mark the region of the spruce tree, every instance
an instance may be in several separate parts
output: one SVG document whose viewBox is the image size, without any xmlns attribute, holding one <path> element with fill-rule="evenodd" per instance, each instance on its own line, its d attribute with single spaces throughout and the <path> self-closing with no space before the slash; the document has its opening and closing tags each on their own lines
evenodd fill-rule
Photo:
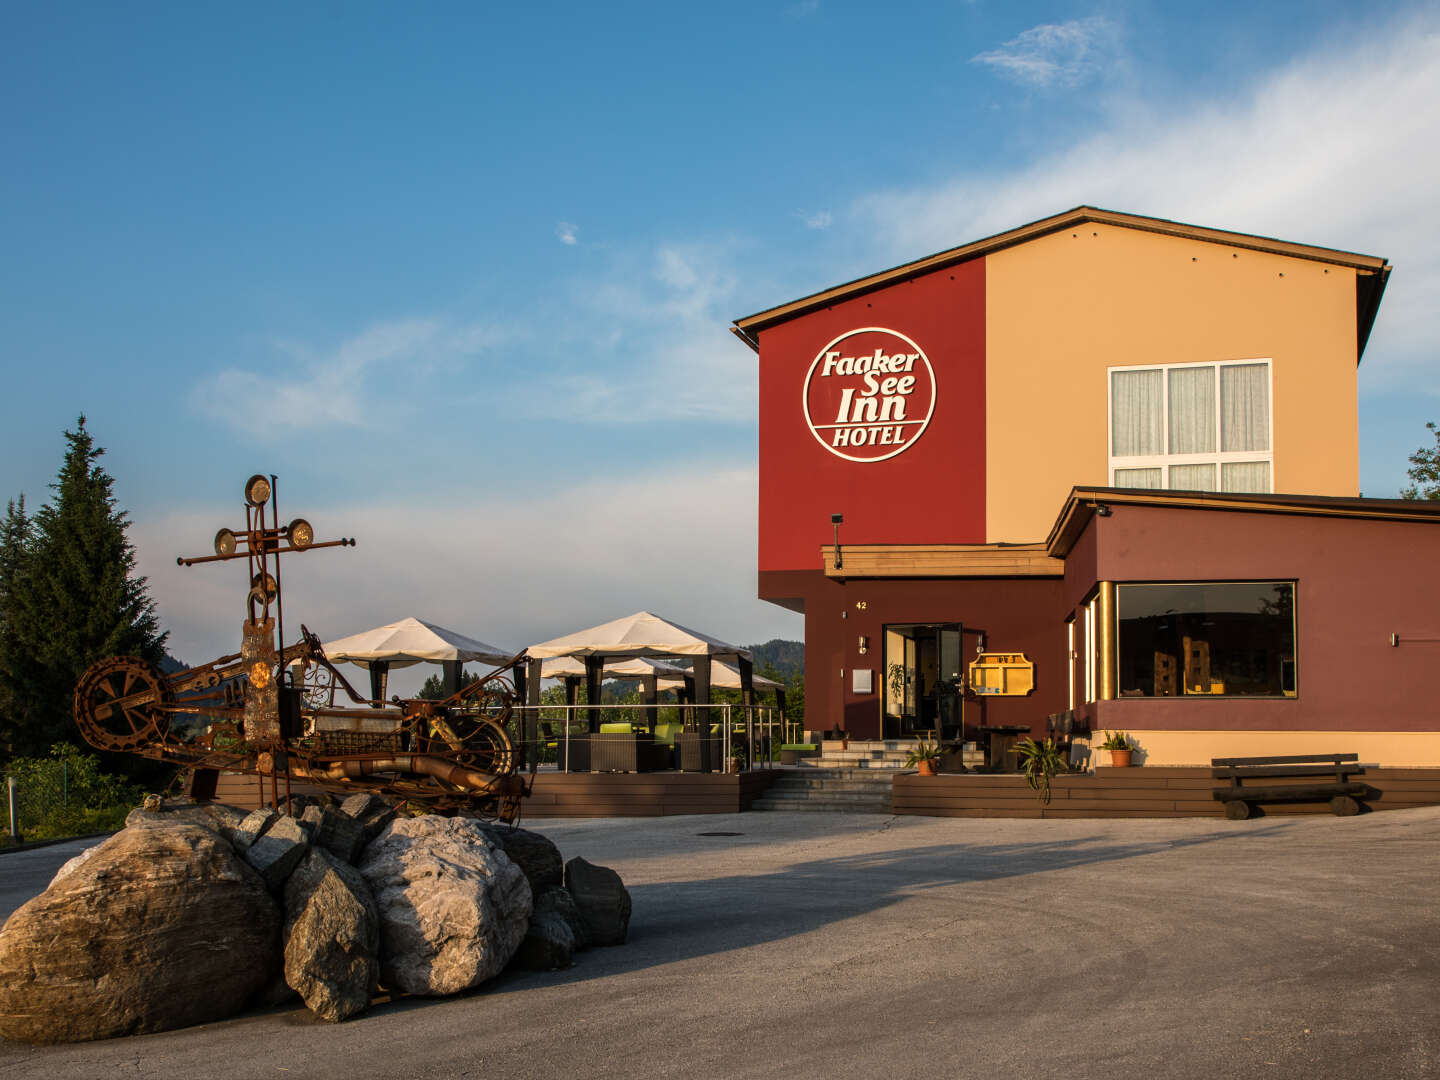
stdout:
<svg viewBox="0 0 1440 1080">
<path fill-rule="evenodd" d="M 29 550 L 16 592 L 6 600 L 21 661 L 32 666 L 23 694 L 26 708 L 18 714 L 14 753 L 39 754 L 56 742 L 77 740 L 72 714 L 72 693 L 80 674 L 97 659 L 113 655 L 134 655 L 159 664 L 167 635 L 161 631 L 145 577 L 136 576 L 134 550 L 127 537 L 127 514 L 114 503 L 113 480 L 98 463 L 105 450 L 96 446 L 81 415 L 75 431 L 65 431 L 68 447 L 57 480 L 51 486 L 55 496 L 31 519 Z"/>
<path fill-rule="evenodd" d="M 28 583 L 25 578 L 32 552 L 31 526 L 23 495 L 9 502 L 5 519 L 0 525 L 0 760 L 18 753 L 17 742 L 29 746 L 22 738 L 33 704 L 30 691 L 35 682 L 35 657 L 19 633 L 24 621 L 17 611 L 26 595 Z"/>
</svg>

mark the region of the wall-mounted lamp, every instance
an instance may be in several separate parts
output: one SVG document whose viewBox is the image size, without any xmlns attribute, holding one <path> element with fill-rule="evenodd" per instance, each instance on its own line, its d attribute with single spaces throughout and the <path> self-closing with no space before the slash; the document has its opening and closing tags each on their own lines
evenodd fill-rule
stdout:
<svg viewBox="0 0 1440 1080">
<path fill-rule="evenodd" d="M 867 654 L 869 641 L 868 637 L 864 635 L 858 635 L 858 650 L 861 655 Z"/>
<path fill-rule="evenodd" d="M 843 565 L 838 533 L 839 526 L 843 523 L 843 514 L 839 513 L 833 513 L 830 515 L 832 524 L 834 531 L 835 565 L 836 570 L 841 569 Z"/>
<path fill-rule="evenodd" d="M 1094 510 L 1096 515 L 1100 517 L 1106 517 L 1111 516 L 1112 510 L 1110 506 L 1106 504 L 1097 502 L 1089 504 Z"/>
</svg>

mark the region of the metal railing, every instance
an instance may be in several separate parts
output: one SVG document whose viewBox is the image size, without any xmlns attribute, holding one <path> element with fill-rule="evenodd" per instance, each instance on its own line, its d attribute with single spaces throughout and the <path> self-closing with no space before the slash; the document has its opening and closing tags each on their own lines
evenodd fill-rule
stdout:
<svg viewBox="0 0 1440 1080">
<path fill-rule="evenodd" d="M 525 747 L 527 761 L 539 759 L 541 766 L 553 765 L 560 771 L 571 771 L 576 756 L 571 753 L 580 739 L 589 737 L 592 715 L 596 726 L 629 723 L 631 734 L 656 734 L 658 727 L 670 726 L 678 744 L 680 735 L 699 735 L 706 728 L 714 749 L 711 771 L 727 773 L 775 766 L 780 744 L 792 742 L 792 729 L 798 730 L 798 723 L 787 720 L 775 706 L 718 703 L 706 705 L 674 704 L 613 703 L 594 705 L 529 705 L 515 711 L 523 724 L 519 740 Z"/>
</svg>

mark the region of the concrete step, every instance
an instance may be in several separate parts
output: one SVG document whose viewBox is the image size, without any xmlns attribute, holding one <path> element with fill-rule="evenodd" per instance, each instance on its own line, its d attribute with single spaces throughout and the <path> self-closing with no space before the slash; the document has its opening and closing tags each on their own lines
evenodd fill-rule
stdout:
<svg viewBox="0 0 1440 1080">
<path fill-rule="evenodd" d="M 776 785 L 767 790 L 763 797 L 778 801 L 797 802 L 814 800 L 844 802 L 883 802 L 888 804 L 891 794 L 887 791 L 863 790 L 859 791 L 826 789 L 819 791 L 804 790 L 796 791 L 782 789 Z"/>
<path fill-rule="evenodd" d="M 850 791 L 883 792 L 888 796 L 892 786 L 889 777 L 877 778 L 868 777 L 854 778 L 828 778 L 787 778 L 773 784 L 770 790 L 782 790 L 795 792 L 812 791 Z"/>
<path fill-rule="evenodd" d="M 872 803 L 849 803 L 813 800 L 803 801 L 774 800 L 766 798 L 758 798 L 751 805 L 751 810 L 777 812 L 811 812 L 890 813 L 890 805 L 888 799 L 884 804 Z"/>
</svg>

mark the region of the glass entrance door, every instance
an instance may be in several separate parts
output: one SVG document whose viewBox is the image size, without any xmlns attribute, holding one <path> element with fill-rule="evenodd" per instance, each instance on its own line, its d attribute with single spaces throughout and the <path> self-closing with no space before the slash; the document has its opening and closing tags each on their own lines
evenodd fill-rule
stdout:
<svg viewBox="0 0 1440 1080">
<path fill-rule="evenodd" d="M 891 625 L 886 627 L 883 735 L 888 738 L 921 736 L 945 738 L 959 738 L 961 725 L 960 692 L 962 676 L 961 645 L 964 626 L 960 623 Z"/>
</svg>

